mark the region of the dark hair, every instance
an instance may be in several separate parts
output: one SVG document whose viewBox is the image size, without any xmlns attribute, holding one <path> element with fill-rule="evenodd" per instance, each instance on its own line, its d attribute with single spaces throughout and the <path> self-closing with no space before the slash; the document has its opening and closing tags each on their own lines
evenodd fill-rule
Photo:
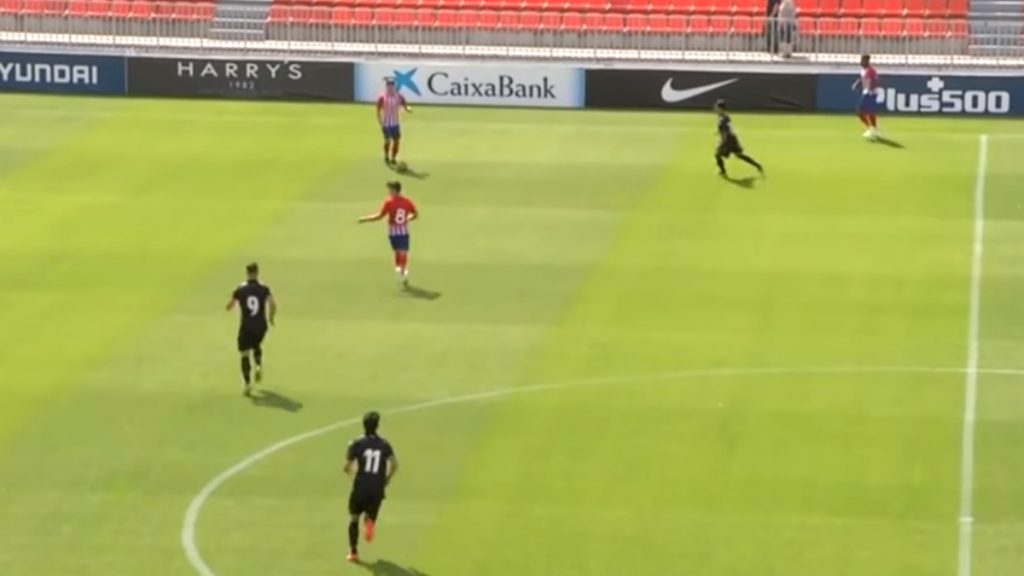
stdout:
<svg viewBox="0 0 1024 576">
<path fill-rule="evenodd" d="M 725 99 L 718 98 L 715 102 L 714 107 L 717 109 L 723 110 L 727 109 L 727 105 Z"/>
<path fill-rule="evenodd" d="M 386 184 L 388 189 L 397 192 L 401 192 L 402 187 L 401 182 L 397 181 L 390 181 Z"/>
<path fill-rule="evenodd" d="M 255 262 L 250 262 L 246 267 L 246 272 L 251 275 L 259 273 L 259 265 Z"/>
<path fill-rule="evenodd" d="M 374 410 L 365 414 L 363 418 L 363 424 L 364 432 L 368 435 L 375 435 L 379 426 L 380 420 L 380 414 Z"/>
</svg>

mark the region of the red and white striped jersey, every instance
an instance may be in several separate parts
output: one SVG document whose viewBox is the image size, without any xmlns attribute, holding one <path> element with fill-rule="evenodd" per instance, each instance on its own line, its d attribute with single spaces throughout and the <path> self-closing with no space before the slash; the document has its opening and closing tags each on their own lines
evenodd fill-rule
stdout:
<svg viewBox="0 0 1024 576">
<path fill-rule="evenodd" d="M 874 94 L 879 86 L 879 79 L 878 74 L 875 68 L 871 66 L 862 69 L 860 76 L 861 85 L 864 94 Z"/>
<path fill-rule="evenodd" d="M 377 109 L 380 114 L 382 126 L 386 128 L 399 126 L 401 119 L 401 112 L 406 106 L 406 100 L 401 94 L 384 92 L 378 99 L 377 104 Z"/>
<path fill-rule="evenodd" d="M 403 196 L 390 196 L 383 203 L 380 210 L 380 214 L 388 216 L 388 230 L 389 236 L 405 236 L 409 235 L 409 220 L 412 215 L 417 214 L 417 209 L 414 203 L 409 199 Z"/>
</svg>

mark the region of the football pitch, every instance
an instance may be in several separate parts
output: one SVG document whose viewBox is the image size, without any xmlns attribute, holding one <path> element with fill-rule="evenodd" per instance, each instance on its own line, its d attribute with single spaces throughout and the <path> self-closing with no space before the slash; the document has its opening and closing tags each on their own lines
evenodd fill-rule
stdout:
<svg viewBox="0 0 1024 576">
<path fill-rule="evenodd" d="M 377 209 L 394 174 L 383 165 L 371 106 L 351 106 L 2 96 L 0 113 L 0 574 L 7 576 L 651 576 L 1011 576 L 1024 568 L 1024 122 L 882 117 L 889 144 L 865 143 L 855 117 L 732 115 L 742 143 L 768 170 L 767 180 L 731 160 L 732 183 L 715 176 L 713 115 L 420 108 L 407 121 L 403 157 L 418 174 L 401 178 L 423 215 L 413 226 L 410 292 L 396 286 L 384 225 L 356 225 L 357 217 Z M 385 504 L 375 543 L 362 546 L 363 567 L 345 563 L 348 481 L 342 472 L 345 446 L 368 409 L 378 409 L 402 465 Z M 256 401 L 242 398 L 235 341 L 238 318 L 222 308 L 250 260 L 257 260 L 282 309 L 266 343 L 266 377 Z"/>
</svg>

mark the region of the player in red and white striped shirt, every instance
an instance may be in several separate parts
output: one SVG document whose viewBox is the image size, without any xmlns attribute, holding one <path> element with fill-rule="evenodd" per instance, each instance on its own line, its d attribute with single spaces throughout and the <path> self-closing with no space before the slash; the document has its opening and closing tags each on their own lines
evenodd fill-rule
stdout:
<svg viewBox="0 0 1024 576">
<path fill-rule="evenodd" d="M 408 286 L 408 254 L 410 247 L 409 223 L 418 218 L 418 209 L 412 200 L 402 195 L 400 181 L 387 182 L 388 196 L 382 204 L 378 212 L 364 216 L 359 219 L 360 223 L 379 221 L 386 216 L 388 220 L 388 231 L 389 239 L 394 255 L 395 270 L 400 282 L 404 285 Z"/>
<path fill-rule="evenodd" d="M 862 71 L 852 87 L 855 91 L 858 87 L 863 90 L 858 108 L 858 116 L 867 129 L 863 134 L 864 138 L 876 139 L 880 137 L 877 124 L 878 92 L 881 87 L 877 70 L 871 65 L 870 55 L 864 54 L 861 58 L 861 65 Z"/>
<path fill-rule="evenodd" d="M 412 112 L 404 96 L 398 93 L 394 78 L 386 78 L 385 83 L 385 92 L 378 98 L 376 108 L 377 118 L 382 130 L 384 141 L 384 151 L 385 163 L 389 165 L 396 164 L 401 140 L 401 116 L 403 111 Z"/>
</svg>

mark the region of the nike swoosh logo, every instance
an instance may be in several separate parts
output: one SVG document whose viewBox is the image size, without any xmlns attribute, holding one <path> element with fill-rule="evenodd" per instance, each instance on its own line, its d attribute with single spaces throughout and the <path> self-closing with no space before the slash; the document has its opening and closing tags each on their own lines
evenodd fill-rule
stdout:
<svg viewBox="0 0 1024 576">
<path fill-rule="evenodd" d="M 662 100 L 668 103 L 676 103 L 691 99 L 702 94 L 712 91 L 731 84 L 737 82 L 739 78 L 736 78 L 715 83 L 681 90 L 677 90 L 672 87 L 673 78 L 669 78 L 663 86 L 661 93 Z"/>
</svg>

